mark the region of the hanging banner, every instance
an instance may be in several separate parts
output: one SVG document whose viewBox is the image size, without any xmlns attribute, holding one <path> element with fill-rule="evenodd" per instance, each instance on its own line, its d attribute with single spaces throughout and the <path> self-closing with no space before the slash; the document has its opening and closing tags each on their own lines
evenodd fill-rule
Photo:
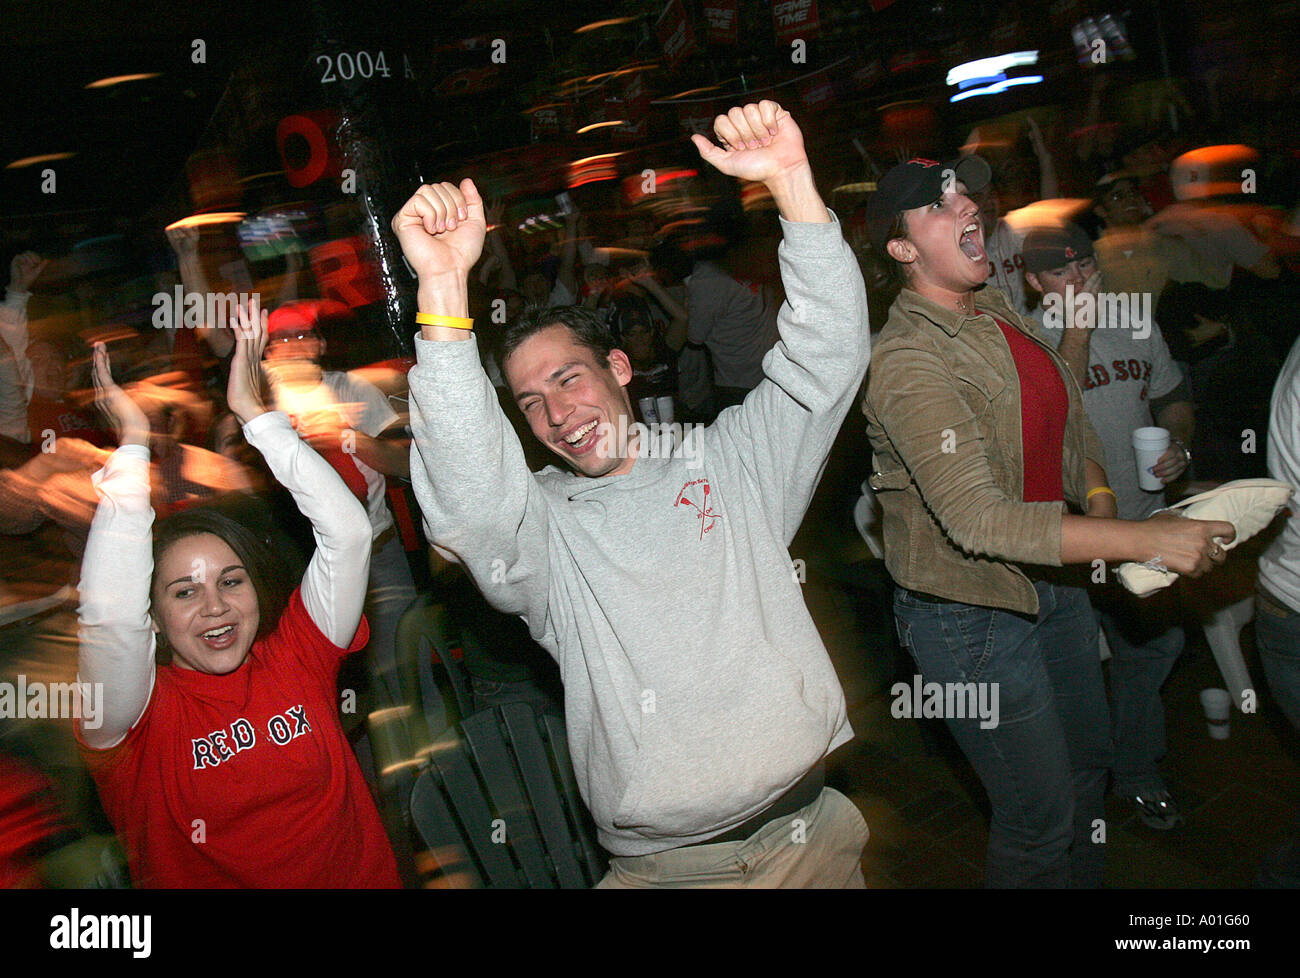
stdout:
<svg viewBox="0 0 1300 978">
<path fill-rule="evenodd" d="M 530 115 L 531 137 L 534 142 L 559 135 L 562 131 L 561 124 L 561 106 L 557 105 L 538 107 Z"/>
<path fill-rule="evenodd" d="M 297 188 L 309 186 L 324 177 L 334 179 L 339 177 L 342 167 L 342 155 L 336 138 L 339 122 L 337 113 L 325 111 L 313 111 L 286 116 L 279 121 L 276 130 L 276 143 L 284 169 L 286 179 L 290 186 Z"/>
<path fill-rule="evenodd" d="M 707 39 L 711 44 L 722 45 L 736 45 L 738 41 L 738 0 L 704 0 L 703 13 L 707 26 Z"/>
<path fill-rule="evenodd" d="M 656 22 L 656 33 L 661 43 L 670 68 L 674 68 L 686 57 L 697 50 L 687 13 L 681 0 L 670 0 Z"/>
<path fill-rule="evenodd" d="M 834 86 L 828 74 L 823 72 L 800 84 L 799 87 L 802 100 L 809 109 L 816 110 L 822 110 L 833 104 L 835 100 Z"/>
<path fill-rule="evenodd" d="M 806 39 L 816 37 L 819 32 L 819 18 L 817 0 L 772 0 L 772 10 L 774 26 L 778 41 L 787 42 L 796 38 Z"/>
<path fill-rule="evenodd" d="M 651 110 L 649 91 L 646 87 L 643 74 L 636 74 L 629 77 L 623 89 L 622 97 L 607 99 L 606 104 L 607 119 L 624 119 L 624 124 L 614 128 L 614 136 L 619 141 L 634 141 L 645 137 L 649 128 L 649 119 Z"/>
</svg>

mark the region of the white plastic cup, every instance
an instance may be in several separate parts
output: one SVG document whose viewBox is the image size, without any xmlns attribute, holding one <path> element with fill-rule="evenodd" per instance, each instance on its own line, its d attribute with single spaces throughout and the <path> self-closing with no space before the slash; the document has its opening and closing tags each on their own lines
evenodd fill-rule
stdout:
<svg viewBox="0 0 1300 978">
<path fill-rule="evenodd" d="M 661 424 L 672 424 L 674 420 L 674 402 L 672 396 L 662 396 L 655 400 L 657 419 Z"/>
<path fill-rule="evenodd" d="M 1141 427 L 1132 432 L 1132 443 L 1135 455 L 1140 489 L 1151 492 L 1163 490 L 1166 486 L 1161 479 L 1152 474 L 1152 470 L 1171 445 L 1170 431 L 1159 427 Z"/>
<path fill-rule="evenodd" d="M 656 399 L 653 397 L 643 397 L 638 400 L 638 404 L 642 417 L 642 421 L 646 424 L 656 423 L 659 419 L 656 408 Z"/>
<path fill-rule="evenodd" d="M 1231 697 L 1228 691 L 1220 688 L 1209 688 L 1201 691 L 1200 696 L 1201 702 L 1206 715 L 1210 739 L 1227 740 L 1230 733 L 1230 721 Z"/>
</svg>

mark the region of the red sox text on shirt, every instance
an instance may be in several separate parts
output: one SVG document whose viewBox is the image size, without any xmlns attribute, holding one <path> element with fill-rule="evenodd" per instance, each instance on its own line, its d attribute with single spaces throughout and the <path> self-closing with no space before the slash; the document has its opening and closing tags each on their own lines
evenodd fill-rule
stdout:
<svg viewBox="0 0 1300 978">
<path fill-rule="evenodd" d="M 251 722 L 241 717 L 233 722 L 229 728 L 215 731 L 206 736 L 192 739 L 194 771 L 216 766 L 233 758 L 237 753 L 253 748 L 257 743 L 256 730 Z M 275 745 L 284 746 L 294 739 L 311 731 L 311 726 L 306 717 L 304 705 L 300 704 L 272 717 L 267 722 L 267 734 Z"/>
<path fill-rule="evenodd" d="M 1112 382 L 1111 370 L 1115 382 L 1134 380 L 1144 384 L 1140 399 L 1146 400 L 1152 366 L 1150 361 L 1131 358 L 1113 360 L 1109 371 L 1104 364 L 1090 364 L 1085 378 L 1084 389 L 1089 390 L 1108 385 Z"/>
</svg>

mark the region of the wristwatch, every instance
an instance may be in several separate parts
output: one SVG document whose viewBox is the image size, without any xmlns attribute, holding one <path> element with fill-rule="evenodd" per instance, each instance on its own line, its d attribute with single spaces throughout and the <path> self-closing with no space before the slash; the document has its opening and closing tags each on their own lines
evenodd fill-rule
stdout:
<svg viewBox="0 0 1300 978">
<path fill-rule="evenodd" d="M 1172 439 L 1172 444 L 1176 445 L 1184 453 L 1187 465 L 1190 466 L 1192 459 L 1192 454 L 1189 448 L 1179 440 L 1175 439 Z"/>
</svg>

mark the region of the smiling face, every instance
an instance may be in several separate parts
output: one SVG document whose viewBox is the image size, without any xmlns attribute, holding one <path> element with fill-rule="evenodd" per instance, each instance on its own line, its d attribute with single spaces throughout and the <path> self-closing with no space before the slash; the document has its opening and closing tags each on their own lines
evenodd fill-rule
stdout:
<svg viewBox="0 0 1300 978">
<path fill-rule="evenodd" d="M 248 571 L 229 543 L 212 533 L 202 533 L 179 538 L 161 554 L 155 570 L 152 608 L 154 631 L 162 635 L 173 654 L 174 666 L 215 675 L 231 673 L 245 661 L 257 634 L 260 620 L 258 596 Z"/>
<path fill-rule="evenodd" d="M 321 381 L 322 371 L 319 362 L 324 350 L 324 343 L 317 331 L 310 329 L 281 331 L 270 337 L 263 355 L 264 365 L 274 381 L 297 386 L 313 386 Z"/>
<path fill-rule="evenodd" d="M 1111 183 L 1102 194 L 1094 209 L 1108 227 L 1122 227 L 1139 225 L 1153 214 L 1151 207 L 1132 181 L 1127 179 L 1119 179 Z"/>
<path fill-rule="evenodd" d="M 908 233 L 906 238 L 896 238 L 888 242 L 887 249 L 891 257 L 909 267 L 912 288 L 923 294 L 935 291 L 957 294 L 964 294 L 984 282 L 988 274 L 987 258 L 984 246 L 984 231 L 977 206 L 965 193 L 964 184 L 957 182 L 953 191 L 944 194 L 931 204 L 905 211 Z"/>
<path fill-rule="evenodd" d="M 1065 298 L 1067 286 L 1073 286 L 1074 294 L 1081 294 L 1083 285 L 1098 270 L 1095 257 L 1087 256 L 1053 269 L 1024 273 L 1029 286 L 1044 295 L 1056 295 Z"/>
<path fill-rule="evenodd" d="M 611 425 L 610 431 L 627 430 L 633 415 L 625 388 L 633 373 L 625 353 L 614 349 L 604 364 L 591 348 L 579 342 L 569 327 L 556 323 L 527 336 L 506 359 L 503 368 L 507 382 L 535 437 L 582 475 L 593 477 L 624 474 L 632 469 L 633 458 L 609 449 L 615 439 L 602 437 L 601 424 Z M 625 416 L 628 420 L 620 427 L 619 418 Z"/>
</svg>

